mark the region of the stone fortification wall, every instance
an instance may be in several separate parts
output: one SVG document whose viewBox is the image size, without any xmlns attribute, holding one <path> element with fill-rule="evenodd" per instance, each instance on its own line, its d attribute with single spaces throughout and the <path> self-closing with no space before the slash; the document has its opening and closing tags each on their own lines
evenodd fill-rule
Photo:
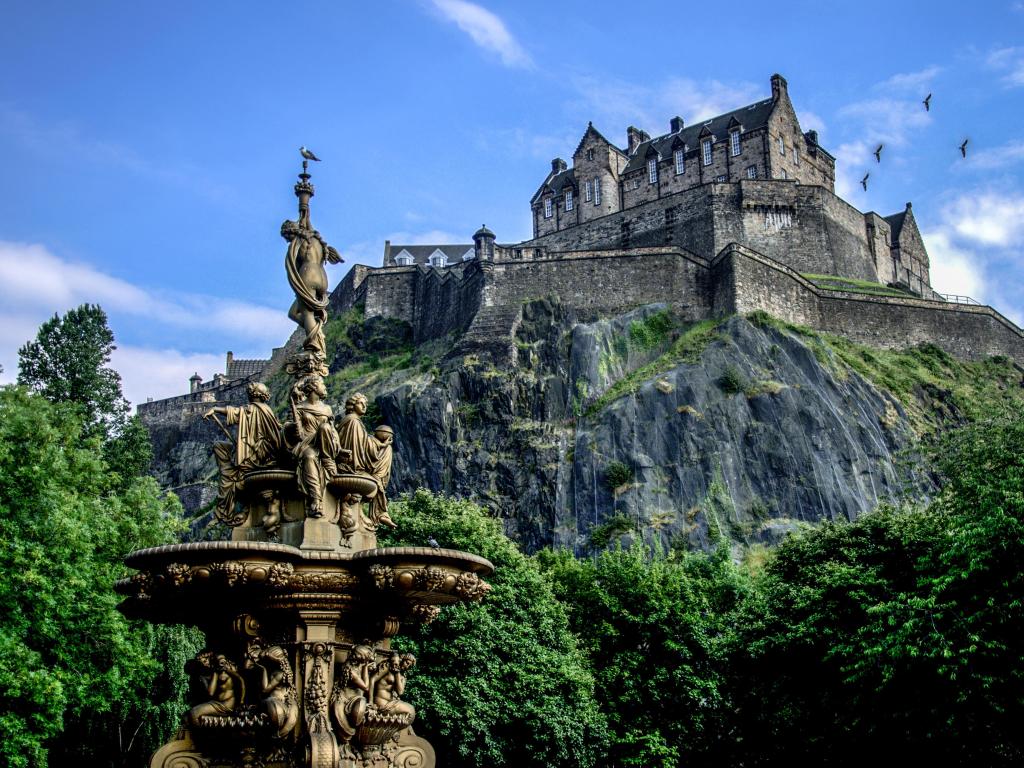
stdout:
<svg viewBox="0 0 1024 768">
<path fill-rule="evenodd" d="M 706 184 L 524 243 L 524 247 L 538 247 L 550 251 L 575 251 L 599 248 L 622 248 L 676 245 L 710 260 L 731 242 L 741 242 L 800 272 L 837 275 L 868 280 L 880 279 L 875 249 L 869 241 L 864 215 L 824 187 L 780 180 L 744 180 L 734 183 Z M 875 237 L 887 244 L 889 236 L 888 223 L 876 216 Z"/>
<path fill-rule="evenodd" d="M 712 262 L 712 271 L 723 285 L 716 293 L 723 298 L 715 308 L 718 313 L 764 311 L 783 320 L 843 336 L 872 347 L 899 349 L 923 343 L 933 343 L 959 359 L 975 360 L 994 355 L 1004 355 L 1024 364 L 1024 332 L 991 307 L 950 303 L 924 299 L 875 296 L 819 289 L 791 269 L 745 247 L 732 244 Z"/>
</svg>

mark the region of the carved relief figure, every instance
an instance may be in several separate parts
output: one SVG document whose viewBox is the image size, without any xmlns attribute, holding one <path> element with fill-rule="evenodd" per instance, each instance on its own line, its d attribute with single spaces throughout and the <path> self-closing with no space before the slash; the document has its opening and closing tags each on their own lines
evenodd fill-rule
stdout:
<svg viewBox="0 0 1024 768">
<path fill-rule="evenodd" d="M 331 705 L 331 711 L 338 728 L 339 740 L 346 742 L 352 739 L 358 726 L 364 722 L 368 708 L 370 693 L 370 668 L 374 658 L 374 650 L 367 645 L 356 645 L 350 651 L 348 657 L 341 666 L 335 685 Z"/>
<path fill-rule="evenodd" d="M 300 712 L 295 689 L 293 676 L 287 653 L 279 646 L 266 646 L 263 641 L 256 639 L 251 642 L 246 653 L 246 668 L 260 668 L 262 704 L 270 722 L 279 737 L 283 737 L 291 731 L 297 724 Z"/>
<path fill-rule="evenodd" d="M 415 708 L 410 704 L 401 700 L 400 696 L 404 693 L 406 681 L 406 672 L 414 666 L 416 661 L 412 654 L 404 654 L 392 653 L 386 662 L 380 664 L 371 681 L 371 685 L 373 692 L 373 703 L 379 713 L 391 715 L 407 716 L 409 724 L 415 719 Z"/>
<path fill-rule="evenodd" d="M 200 724 L 203 717 L 216 717 L 228 715 L 235 711 L 244 697 L 244 682 L 238 673 L 237 666 L 223 655 L 204 651 L 197 656 L 192 667 L 193 673 L 197 675 L 206 693 L 210 699 L 193 707 L 188 714 L 189 723 L 194 726 Z"/>
<path fill-rule="evenodd" d="M 292 420 L 285 425 L 284 431 L 286 443 L 297 463 L 297 473 L 300 489 L 306 497 L 307 514 L 311 517 L 321 517 L 323 513 L 323 496 L 327 480 L 337 474 L 335 458 L 339 450 L 338 435 L 332 423 L 333 411 L 323 400 L 327 393 L 322 378 L 314 374 L 303 378 L 294 386 L 290 395 Z"/>
<path fill-rule="evenodd" d="M 361 420 L 367 411 L 368 399 L 361 393 L 354 393 L 345 403 L 346 415 L 339 421 L 338 430 L 340 449 L 339 458 L 348 470 L 372 476 L 378 486 L 378 492 L 371 500 L 370 516 L 374 522 L 396 527 L 387 512 L 386 487 L 390 477 L 393 454 L 393 432 L 389 426 L 378 426 L 373 435 L 368 433 Z"/>
<path fill-rule="evenodd" d="M 337 251 L 326 243 L 317 231 L 311 228 L 307 209 L 299 221 L 287 221 L 282 224 L 281 234 L 289 243 L 285 261 L 287 278 L 296 298 L 288 312 L 288 316 L 305 330 L 307 334 L 302 348 L 319 354 L 322 359 L 325 353 L 325 342 L 322 329 L 326 319 L 329 299 L 327 275 L 324 262 L 335 264 L 343 261 Z"/>
<path fill-rule="evenodd" d="M 213 450 L 220 472 L 220 486 L 216 512 L 218 518 L 229 525 L 238 525 L 244 522 L 244 514 L 235 513 L 235 495 L 243 475 L 251 470 L 274 465 L 280 448 L 281 425 L 268 403 L 270 399 L 269 389 L 263 383 L 253 382 L 246 387 L 249 403 L 242 407 L 228 406 L 212 408 L 203 415 L 203 419 L 212 419 L 227 433 L 225 426 L 215 417 L 219 414 L 224 416 L 227 425 L 237 425 L 237 436 L 230 442 L 218 442 L 213 445 Z"/>
</svg>

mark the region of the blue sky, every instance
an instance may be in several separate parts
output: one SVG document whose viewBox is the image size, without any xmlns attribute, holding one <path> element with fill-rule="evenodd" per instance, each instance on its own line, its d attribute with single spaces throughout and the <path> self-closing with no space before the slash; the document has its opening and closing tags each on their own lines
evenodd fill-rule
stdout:
<svg viewBox="0 0 1024 768">
<path fill-rule="evenodd" d="M 529 200 L 556 155 L 569 159 L 588 121 L 623 145 L 627 124 L 661 135 L 677 113 L 689 123 L 770 96 L 769 75 L 783 73 L 804 129 L 816 128 L 825 147 L 839 158 L 837 191 L 860 209 L 894 214 L 910 199 L 930 250 L 935 287 L 989 302 L 1020 324 L 1024 318 L 1024 130 L 1024 2 L 816 2 L 700 4 L 433 0 L 281 3 L 231 2 L 8 3 L 0 30 L 0 360 L 3 382 L 16 376 L 16 350 L 46 317 L 90 300 L 106 307 L 119 344 L 115 359 L 132 401 L 181 393 L 194 369 L 207 378 L 223 368 L 223 352 L 263 357 L 291 333 L 279 223 L 294 214 L 293 182 L 301 143 L 325 160 L 315 168 L 314 223 L 347 260 L 330 272 L 334 285 L 353 262 L 380 264 L 384 238 L 407 242 L 467 242 L 483 222 L 505 243 L 530 236 Z M 879 141 L 887 145 L 881 166 L 869 154 Z M 857 183 L 866 170 L 872 174 L 866 194 Z M 969 136 L 968 160 L 956 149 Z M 931 112 L 919 103 L 931 91 Z"/>
</svg>

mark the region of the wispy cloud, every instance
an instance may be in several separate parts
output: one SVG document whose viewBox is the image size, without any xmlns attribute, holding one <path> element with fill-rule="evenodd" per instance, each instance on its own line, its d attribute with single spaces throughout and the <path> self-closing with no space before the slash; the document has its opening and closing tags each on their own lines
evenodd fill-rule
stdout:
<svg viewBox="0 0 1024 768">
<path fill-rule="evenodd" d="M 264 354 L 287 339 L 293 328 L 282 309 L 198 294 L 168 294 L 157 292 L 105 273 L 89 264 L 61 259 L 42 245 L 0 241 L 0 361 L 6 381 L 16 377 L 17 349 L 34 336 L 39 324 L 55 313 L 62 313 L 82 303 L 98 303 L 107 311 L 117 334 L 115 321 L 144 322 L 202 334 L 206 343 L 212 334 L 222 339 L 226 350 L 230 345 Z M 139 386 L 126 394 L 132 399 L 157 393 L 157 378 L 148 379 L 147 369 L 156 377 L 176 359 L 182 367 L 206 365 L 217 356 L 127 347 L 120 345 L 116 360 L 139 361 L 149 354 L 167 358 L 167 365 L 139 365 L 138 372 L 132 375 Z M 177 390 L 182 391 L 188 375 L 177 381 Z M 130 374 L 121 370 L 127 383 Z"/>
<path fill-rule="evenodd" d="M 700 121 L 757 100 L 758 96 L 767 97 L 756 84 L 747 82 L 726 83 L 716 80 L 699 81 L 687 78 L 671 78 L 659 84 L 649 85 L 615 79 L 603 79 L 591 76 L 576 76 L 572 84 L 579 97 L 570 107 L 578 113 L 578 118 L 590 120 L 608 130 L 624 131 L 626 125 L 635 125 L 656 135 L 667 133 L 670 116 L 680 115 L 689 123 Z"/>
<path fill-rule="evenodd" d="M 919 71 L 906 73 L 898 73 L 879 83 L 874 86 L 875 90 L 882 91 L 889 93 L 896 91 L 901 93 L 908 92 L 916 93 L 922 91 L 930 86 L 932 80 L 944 70 L 941 66 L 933 65 Z M 927 94 L 922 93 L 922 97 Z"/>
<path fill-rule="evenodd" d="M 992 69 L 1003 73 L 1001 79 L 1004 84 L 1011 87 L 1019 87 L 1024 86 L 1024 47 L 1007 47 L 992 51 L 986 58 L 986 64 Z"/>
<path fill-rule="evenodd" d="M 508 29 L 504 22 L 499 16 L 477 4 L 461 0 L 432 0 L 433 7 L 447 20 L 457 25 L 479 47 L 498 56 L 505 66 L 516 68 L 532 68 L 533 62 L 529 55 Z"/>
<path fill-rule="evenodd" d="M 178 161 L 171 165 L 158 162 L 146 157 L 133 148 L 119 142 L 90 136 L 74 123 L 69 121 L 46 125 L 29 113 L 7 104 L 0 103 L 0 136 L 5 136 L 25 150 L 35 155 L 52 159 L 69 159 L 78 164 L 84 163 L 94 166 L 112 167 L 163 183 L 185 188 L 209 200 L 220 201 L 233 198 L 234 192 L 231 188 L 213 179 L 206 170 L 197 164 Z"/>
</svg>

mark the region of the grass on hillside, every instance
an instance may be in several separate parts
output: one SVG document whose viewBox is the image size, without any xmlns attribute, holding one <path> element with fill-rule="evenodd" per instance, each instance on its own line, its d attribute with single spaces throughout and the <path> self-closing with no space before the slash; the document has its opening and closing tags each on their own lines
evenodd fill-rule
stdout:
<svg viewBox="0 0 1024 768">
<path fill-rule="evenodd" d="M 822 289 L 842 291 L 872 295 L 905 298 L 916 298 L 913 294 L 897 288 L 893 288 L 876 282 L 830 275 L 825 275 L 809 273 L 803 273 L 800 275 Z"/>
</svg>

